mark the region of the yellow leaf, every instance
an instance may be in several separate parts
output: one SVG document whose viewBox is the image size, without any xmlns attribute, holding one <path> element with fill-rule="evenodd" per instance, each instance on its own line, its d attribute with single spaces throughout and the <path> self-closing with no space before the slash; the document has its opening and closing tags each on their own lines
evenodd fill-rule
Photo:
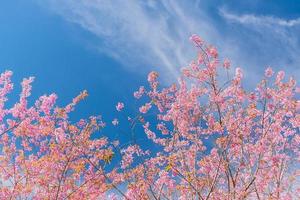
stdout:
<svg viewBox="0 0 300 200">
<path fill-rule="evenodd" d="M 172 166 L 170 164 L 166 166 L 165 169 L 167 171 L 171 170 L 172 168 Z"/>
</svg>

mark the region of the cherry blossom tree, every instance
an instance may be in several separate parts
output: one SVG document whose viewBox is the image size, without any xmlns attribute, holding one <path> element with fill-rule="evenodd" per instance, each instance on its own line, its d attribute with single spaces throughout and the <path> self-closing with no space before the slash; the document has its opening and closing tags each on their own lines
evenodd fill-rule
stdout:
<svg viewBox="0 0 300 200">
<path fill-rule="evenodd" d="M 42 96 L 31 106 L 27 100 L 30 95 L 33 78 L 23 79 L 20 100 L 10 108 L 6 107 L 7 97 L 14 87 L 11 81 L 12 72 L 6 71 L 0 75 L 0 182 L 0 199 L 124 199 L 129 200 L 152 199 L 202 199 L 299 199 L 300 185 L 299 181 L 300 165 L 300 136 L 299 132 L 300 118 L 300 102 L 297 98 L 300 91 L 294 78 L 285 79 L 283 70 L 275 74 L 271 68 L 267 68 L 261 80 L 253 91 L 247 91 L 243 86 L 243 74 L 241 68 L 236 68 L 234 76 L 230 77 L 231 66 L 228 59 L 220 60 L 217 49 L 203 41 L 198 35 L 192 35 L 191 40 L 197 49 L 197 56 L 188 66 L 184 68 L 178 82 L 168 87 L 160 86 L 158 72 L 151 72 L 148 76 L 149 87 L 141 86 L 133 95 L 142 103 L 135 117 L 127 116 L 131 133 L 137 132 L 137 127 L 142 127 L 148 142 L 154 147 L 146 150 L 137 138 L 125 144 L 120 144 L 119 140 L 110 140 L 99 132 L 106 126 L 99 115 L 74 122 L 69 117 L 69 113 L 73 111 L 77 103 L 88 95 L 85 90 L 69 104 L 63 107 L 56 105 L 57 95 Z M 126 105 L 119 101 L 115 108 L 121 114 L 126 113 Z M 119 127 L 119 120 L 117 115 L 110 126 Z"/>
</svg>

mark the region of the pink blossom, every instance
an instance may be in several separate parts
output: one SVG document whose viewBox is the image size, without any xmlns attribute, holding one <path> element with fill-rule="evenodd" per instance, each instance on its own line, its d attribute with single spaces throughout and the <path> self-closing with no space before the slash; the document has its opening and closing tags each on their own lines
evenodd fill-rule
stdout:
<svg viewBox="0 0 300 200">
<path fill-rule="evenodd" d="M 46 95 L 40 97 L 40 102 L 39 106 L 41 110 L 41 112 L 42 110 L 45 114 L 50 115 L 50 112 L 53 107 L 55 103 L 57 98 L 56 94 L 51 94 L 50 96 L 46 96 Z"/>
<path fill-rule="evenodd" d="M 276 82 L 278 83 L 284 79 L 285 73 L 284 71 L 279 71 L 276 78 Z"/>
<path fill-rule="evenodd" d="M 158 73 L 154 71 L 153 71 L 149 73 L 148 76 L 148 80 L 149 82 L 153 82 L 156 81 L 157 77 L 158 77 Z"/>
<path fill-rule="evenodd" d="M 204 57 L 202 53 L 198 53 L 197 63 L 200 65 L 201 64 L 204 62 Z"/>
<path fill-rule="evenodd" d="M 145 113 L 144 114 L 148 112 L 148 111 L 151 107 L 151 103 L 146 103 L 145 105 L 140 107 L 139 110 L 141 113 Z"/>
<path fill-rule="evenodd" d="M 144 86 L 141 86 L 138 91 L 134 92 L 134 97 L 137 99 L 141 98 L 144 93 L 145 93 L 145 89 Z"/>
<path fill-rule="evenodd" d="M 189 69 L 183 68 L 182 70 L 182 74 L 187 77 L 190 77 L 191 75 L 191 71 Z"/>
<path fill-rule="evenodd" d="M 256 94 L 253 92 L 250 93 L 248 98 L 252 101 L 255 101 L 257 98 Z"/>
<path fill-rule="evenodd" d="M 116 106 L 116 110 L 119 111 L 120 111 L 124 108 L 124 104 L 122 102 L 118 102 Z"/>
<path fill-rule="evenodd" d="M 198 35 L 194 34 L 190 37 L 190 39 L 193 43 L 194 42 L 195 45 L 197 46 L 201 46 L 204 42 Z"/>
<path fill-rule="evenodd" d="M 34 77 L 30 77 L 27 79 L 23 79 L 22 84 L 21 82 L 22 88 L 21 98 L 25 98 L 29 96 L 30 96 L 30 92 L 32 87 L 31 88 L 31 83 L 34 81 Z"/>
<path fill-rule="evenodd" d="M 207 51 L 209 55 L 213 57 L 213 58 L 217 58 L 218 57 L 218 53 L 216 48 L 212 46 L 210 47 L 209 47 Z"/>
<path fill-rule="evenodd" d="M 267 77 L 271 77 L 273 74 L 274 73 L 271 67 L 268 67 L 265 71 L 265 76 Z"/>
</svg>

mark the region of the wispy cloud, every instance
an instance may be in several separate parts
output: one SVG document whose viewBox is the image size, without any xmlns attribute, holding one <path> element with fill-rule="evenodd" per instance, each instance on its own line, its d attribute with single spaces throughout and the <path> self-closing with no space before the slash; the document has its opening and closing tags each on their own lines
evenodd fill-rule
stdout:
<svg viewBox="0 0 300 200">
<path fill-rule="evenodd" d="M 228 20 L 239 23 L 244 24 L 248 24 L 261 25 L 265 26 L 267 25 L 271 25 L 287 27 L 291 27 L 300 25 L 300 18 L 292 19 L 293 20 L 288 20 L 271 16 L 259 16 L 252 14 L 236 15 L 227 11 L 223 8 L 221 9 L 219 9 L 221 15 Z"/>
<path fill-rule="evenodd" d="M 143 64 L 159 66 L 170 74 L 176 76 L 179 68 L 186 64 L 193 54 L 188 39 L 191 34 L 201 27 L 202 31 L 210 32 L 212 35 L 212 30 L 208 30 L 210 27 L 203 23 L 196 24 L 192 16 L 186 15 L 183 9 L 185 5 L 172 1 L 156 1 L 152 0 L 138 1 L 124 1 L 120 0 L 110 1 L 96 0 L 92 1 L 80 0 L 73 1 L 69 0 L 60 1 L 56 0 L 49 0 L 48 2 L 53 11 L 61 15 L 70 22 L 80 25 L 84 29 L 94 34 L 101 39 L 102 44 L 98 46 L 99 50 L 103 51 L 129 66 L 139 67 Z"/>
<path fill-rule="evenodd" d="M 259 68 L 263 68 L 267 65 L 270 65 L 278 70 L 285 70 L 288 75 L 300 76 L 300 42 L 299 38 L 300 30 L 300 18 L 288 20 L 269 15 L 241 14 L 240 15 L 229 11 L 223 7 L 219 9 L 219 14 L 225 21 L 228 24 L 236 29 L 238 33 L 237 38 L 239 47 L 245 52 L 238 55 L 243 58 L 244 62 L 247 62 L 253 66 L 248 70 L 253 70 L 251 75 L 254 77 Z M 247 58 L 243 56 L 249 56 Z"/>
<path fill-rule="evenodd" d="M 298 38 L 300 19 L 287 20 L 268 15 L 260 16 L 253 14 L 247 14 L 237 15 L 223 8 L 216 7 L 213 14 L 204 5 L 203 1 L 181 1 L 169 0 L 163 1 L 147 0 L 141 1 L 131 0 L 127 1 L 119 0 L 112 1 L 96 0 L 92 1 L 80 0 L 49 0 L 41 2 L 41 6 L 47 2 L 48 7 L 68 21 L 78 25 L 98 37 L 100 44 L 95 44 L 96 49 L 113 57 L 132 70 L 148 71 L 155 68 L 169 75 L 164 77 L 176 76 L 180 68 L 186 65 L 195 54 L 194 50 L 188 40 L 189 36 L 194 33 L 201 35 L 204 39 L 218 47 L 222 55 L 231 58 L 235 66 L 240 66 L 246 70 L 246 75 L 252 80 L 258 79 L 257 73 L 261 73 L 267 65 L 271 65 L 279 69 L 284 67 L 288 74 L 295 74 L 300 75 L 300 58 L 300 42 Z"/>
</svg>

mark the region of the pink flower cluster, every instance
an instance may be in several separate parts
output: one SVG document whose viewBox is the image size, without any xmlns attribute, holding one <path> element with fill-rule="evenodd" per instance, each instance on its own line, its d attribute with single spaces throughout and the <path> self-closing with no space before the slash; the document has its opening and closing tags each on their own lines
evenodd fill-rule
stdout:
<svg viewBox="0 0 300 200">
<path fill-rule="evenodd" d="M 191 39 L 197 50 L 197 57 L 183 70 L 178 82 L 168 86 L 160 88 L 157 71 L 148 74 L 149 87 L 140 87 L 133 96 L 143 103 L 136 116 L 127 117 L 129 125 L 126 130 L 116 129 L 116 138 L 113 132 L 106 133 L 105 123 L 100 116 L 92 116 L 73 123 L 70 114 L 78 103 L 88 95 L 85 90 L 64 107 L 56 106 L 57 98 L 55 94 L 43 95 L 32 105 L 28 102 L 33 78 L 23 79 L 20 98 L 14 105 L 6 103 L 13 86 L 10 79 L 13 72 L 7 71 L 0 75 L 0 175 L 2 182 L 0 189 L 0 199 L 122 199 L 126 200 L 137 199 L 216 199 L 274 199 L 279 200 L 300 199 L 299 189 L 300 141 L 300 111 L 299 88 L 294 78 L 285 79 L 285 72 L 279 71 L 273 79 L 274 72 L 270 67 L 266 69 L 265 75 L 253 90 L 248 90 L 243 87 L 244 76 L 240 68 L 235 68 L 235 73 L 231 75 L 229 59 L 220 62 L 217 49 L 196 35 L 192 35 Z M 123 102 L 117 102 L 116 111 L 121 111 L 125 108 Z M 113 118 L 111 126 L 118 126 L 120 118 Z M 220 73 L 226 73 L 228 79 L 220 78 Z M 119 137 L 120 133 L 129 135 Z"/>
</svg>

